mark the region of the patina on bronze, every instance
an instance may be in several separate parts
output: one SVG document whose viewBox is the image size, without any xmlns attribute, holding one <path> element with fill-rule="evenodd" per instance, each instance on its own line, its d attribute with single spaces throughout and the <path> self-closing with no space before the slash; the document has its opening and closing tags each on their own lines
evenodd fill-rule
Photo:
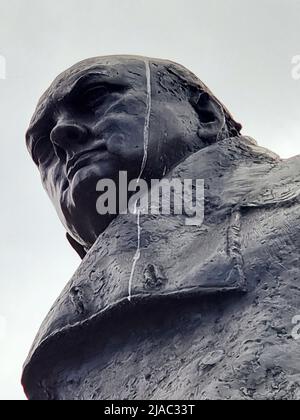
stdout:
<svg viewBox="0 0 300 420">
<path fill-rule="evenodd" d="M 300 158 L 281 160 L 277 155 L 259 146 L 252 138 L 241 135 L 241 126 L 200 80 L 184 67 L 170 61 L 128 56 L 114 56 L 89 59 L 76 65 L 58 77 L 40 101 L 27 133 L 27 146 L 41 173 L 43 183 L 67 231 L 68 239 L 84 260 L 49 313 L 37 336 L 24 367 L 23 384 L 28 397 L 34 399 L 299 399 L 300 370 L 299 365 L 300 350 L 297 342 L 291 338 L 292 320 L 299 308 L 300 289 L 297 285 L 299 276 L 299 206 Z M 98 196 L 95 187 L 100 178 L 109 178 L 117 182 L 119 171 L 127 171 L 129 180 L 142 176 L 148 184 L 154 178 L 205 179 L 205 219 L 201 226 L 187 226 L 180 215 L 142 215 L 139 221 L 141 252 L 132 278 L 132 267 L 138 245 L 137 220 L 133 214 L 98 217 L 95 204 Z M 130 300 L 128 294 L 130 278 Z"/>
</svg>

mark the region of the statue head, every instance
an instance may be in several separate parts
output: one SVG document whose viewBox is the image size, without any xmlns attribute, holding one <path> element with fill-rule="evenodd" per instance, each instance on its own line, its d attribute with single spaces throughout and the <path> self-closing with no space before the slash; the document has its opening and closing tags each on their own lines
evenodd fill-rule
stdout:
<svg viewBox="0 0 300 420">
<path fill-rule="evenodd" d="M 106 178 L 112 179 L 117 183 L 120 170 L 128 173 L 128 181 L 139 177 L 143 161 L 145 166 L 141 177 L 148 182 L 152 179 L 160 179 L 181 161 L 191 154 L 219 140 L 239 135 L 241 127 L 232 117 L 228 111 L 199 79 L 184 67 L 170 61 L 129 56 L 110 56 L 90 59 L 80 62 L 59 76 L 41 98 L 30 124 L 26 137 L 28 149 L 40 172 L 43 185 L 51 199 L 74 247 L 80 249 L 88 250 L 113 219 L 113 215 L 100 216 L 96 209 L 97 194 L 96 187 L 99 180 Z M 145 149 L 145 134 L 149 138 Z M 145 162 L 145 151 L 148 157 Z"/>
</svg>

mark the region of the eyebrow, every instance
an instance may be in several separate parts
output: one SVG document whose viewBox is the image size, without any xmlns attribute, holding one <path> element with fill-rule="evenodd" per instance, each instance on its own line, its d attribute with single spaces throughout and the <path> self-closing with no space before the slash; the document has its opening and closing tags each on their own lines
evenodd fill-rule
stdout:
<svg viewBox="0 0 300 420">
<path fill-rule="evenodd" d="M 78 94 L 85 92 L 88 89 L 92 88 L 101 84 L 109 84 L 109 80 L 107 80 L 103 79 L 104 74 L 94 73 L 90 73 L 84 75 L 77 80 L 72 86 L 69 92 L 66 93 L 65 98 L 67 98 L 75 93 Z"/>
<path fill-rule="evenodd" d="M 69 91 L 64 96 L 63 101 L 67 101 L 75 97 L 79 97 L 83 95 L 94 88 L 102 86 L 108 87 L 112 91 L 118 91 L 116 90 L 122 91 L 127 90 L 129 86 L 120 80 L 116 80 L 116 78 L 108 78 L 109 74 L 97 73 L 90 73 L 83 76 L 75 82 Z"/>
</svg>

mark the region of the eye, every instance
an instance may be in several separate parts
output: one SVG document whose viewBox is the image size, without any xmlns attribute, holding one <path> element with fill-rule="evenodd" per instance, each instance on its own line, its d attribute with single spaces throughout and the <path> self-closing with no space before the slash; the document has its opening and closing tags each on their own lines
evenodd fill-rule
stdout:
<svg viewBox="0 0 300 420">
<path fill-rule="evenodd" d="M 103 102 L 108 94 L 109 94 L 109 91 L 107 87 L 103 86 L 97 86 L 99 87 L 95 87 L 88 89 L 84 96 L 84 100 L 91 105 L 98 105 L 98 104 Z"/>
<path fill-rule="evenodd" d="M 76 87 L 74 89 L 68 99 L 68 103 L 71 108 L 75 108 L 78 112 L 82 113 L 91 112 L 96 112 L 100 108 L 106 103 L 127 90 L 128 86 L 113 83 L 93 82 L 89 81 L 88 85 L 84 83 L 80 84 Z"/>
<path fill-rule="evenodd" d="M 101 86 L 97 86 L 91 87 L 84 92 L 78 97 L 76 99 L 76 105 L 82 110 L 95 110 L 103 104 L 108 97 L 110 93 L 108 87 L 100 85 Z"/>
</svg>

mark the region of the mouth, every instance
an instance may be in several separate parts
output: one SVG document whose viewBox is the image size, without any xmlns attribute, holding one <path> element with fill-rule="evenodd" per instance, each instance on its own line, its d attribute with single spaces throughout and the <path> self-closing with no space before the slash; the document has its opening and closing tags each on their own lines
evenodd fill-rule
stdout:
<svg viewBox="0 0 300 420">
<path fill-rule="evenodd" d="M 72 179 L 77 172 L 81 169 L 99 161 L 100 160 L 107 160 L 109 156 L 109 153 L 106 146 L 104 144 L 96 149 L 92 149 L 86 150 L 82 152 L 77 153 L 68 161 L 66 170 L 68 179 Z"/>
</svg>

